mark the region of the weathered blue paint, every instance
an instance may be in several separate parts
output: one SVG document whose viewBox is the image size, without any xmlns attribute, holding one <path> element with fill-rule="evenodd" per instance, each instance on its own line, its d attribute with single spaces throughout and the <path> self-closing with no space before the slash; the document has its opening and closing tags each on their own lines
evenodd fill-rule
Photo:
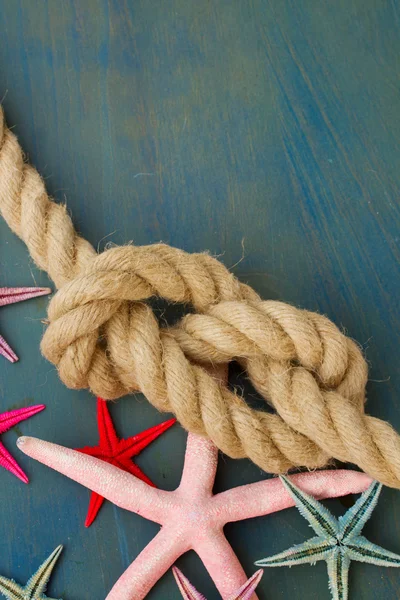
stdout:
<svg viewBox="0 0 400 600">
<path fill-rule="evenodd" d="M 283 0 L 219 1 L 72 0 L 68 2 L 0 0 L 0 98 L 5 94 L 6 112 L 28 155 L 46 179 L 49 191 L 61 202 L 66 199 L 79 231 L 102 249 L 108 242 L 144 244 L 162 240 L 190 251 L 209 249 L 267 298 L 278 298 L 328 315 L 364 345 L 371 368 L 368 396 L 368 412 L 391 421 L 400 430 L 398 349 L 399 345 L 400 140 L 398 74 L 400 9 L 397 1 L 343 0 L 324 2 Z M 0 573 L 23 580 L 59 542 L 66 546 L 48 593 L 71 600 L 102 599 L 126 566 L 158 530 L 156 526 L 107 504 L 90 530 L 83 529 L 89 493 L 21 455 L 20 462 L 32 478 L 28 488 L 4 471 L 0 471 Z M 22 359 L 16 366 L 0 363 L 0 409 L 33 401 L 47 403 L 48 411 L 20 425 L 21 431 L 74 447 L 96 442 L 95 404 L 88 393 L 67 391 L 38 351 L 46 302 L 45 298 L 1 310 L 1 329 Z M 293 543 L 294 527 L 300 542 L 308 532 L 293 510 L 270 518 L 228 526 L 228 534 L 249 575 L 256 559 Z M 329 598 L 324 564 L 310 570 L 266 571 L 260 589 L 260 598 Z M 178 426 L 153 444 L 138 461 L 157 485 L 171 489 L 178 484 L 186 436 Z M 0 222 L 0 285 L 47 284 L 47 278 L 33 267 L 22 244 Z M 357 565 L 352 566 L 351 587 L 357 600 L 394 599 L 400 595 L 399 572 Z M 386 489 L 365 534 L 396 553 L 400 551 L 399 492 Z M 144 401 L 124 399 L 111 409 L 120 432 L 126 436 L 164 419 Z M 262 475 L 249 462 L 223 460 L 218 474 L 217 489 L 256 480 Z M 185 573 L 209 599 L 218 597 L 198 558 L 189 554 L 178 562 Z M 178 598 L 175 583 L 169 573 L 148 597 L 153 600 Z M 14 445 L 16 431 L 4 435 L 6 444 Z M 341 510 L 340 502 L 330 502 L 332 510 Z"/>
</svg>

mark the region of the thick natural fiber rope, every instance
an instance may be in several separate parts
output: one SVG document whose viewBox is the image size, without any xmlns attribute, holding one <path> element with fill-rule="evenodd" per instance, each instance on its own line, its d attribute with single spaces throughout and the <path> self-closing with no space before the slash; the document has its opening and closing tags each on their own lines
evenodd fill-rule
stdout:
<svg viewBox="0 0 400 600">
<path fill-rule="evenodd" d="M 140 390 L 158 410 L 174 412 L 185 429 L 209 436 L 219 448 L 232 457 L 248 457 L 267 472 L 280 472 L 302 465 L 312 468 L 324 465 L 332 457 L 356 464 L 375 478 L 390 486 L 400 487 L 400 438 L 387 423 L 364 414 L 364 397 L 367 374 L 366 363 L 357 345 L 345 336 L 325 317 L 278 302 L 261 300 L 254 290 L 238 282 L 221 263 L 206 254 L 189 254 L 165 245 L 116 247 L 98 255 L 89 243 L 77 235 L 65 208 L 49 199 L 42 180 L 36 171 L 24 162 L 22 151 L 14 134 L 6 127 L 3 114 L 0 109 L 0 211 L 14 232 L 25 241 L 35 262 L 51 276 L 59 290 L 49 305 L 49 324 L 42 342 L 42 353 L 58 367 L 61 379 L 71 388 L 90 388 L 95 394 L 111 399 Z M 255 387 L 275 409 L 277 415 L 251 409 L 244 400 L 213 379 L 201 365 L 228 362 L 235 359 L 243 365 Z M 160 296 L 172 302 L 190 303 L 197 313 L 187 315 L 175 328 L 161 329 L 150 307 L 143 302 L 152 296 Z"/>
</svg>

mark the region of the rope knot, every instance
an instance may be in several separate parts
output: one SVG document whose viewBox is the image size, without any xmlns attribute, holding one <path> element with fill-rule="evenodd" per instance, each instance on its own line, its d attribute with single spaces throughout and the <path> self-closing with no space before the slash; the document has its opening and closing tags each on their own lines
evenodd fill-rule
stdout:
<svg viewBox="0 0 400 600">
<path fill-rule="evenodd" d="M 58 366 L 62 380 L 68 387 L 75 388 L 90 387 L 97 390 L 96 394 L 108 399 L 114 398 L 138 389 L 137 382 L 130 377 L 129 385 L 123 385 L 127 368 L 124 357 L 129 335 L 139 314 L 145 319 L 149 330 L 147 334 L 144 324 L 139 328 L 148 344 L 156 323 L 142 302 L 153 296 L 161 297 L 170 302 L 189 304 L 196 310 L 203 313 L 211 306 L 222 299 L 229 300 L 236 298 L 259 298 L 254 291 L 242 284 L 216 260 L 206 254 L 189 254 L 163 244 L 142 247 L 126 246 L 112 248 L 97 256 L 87 264 L 81 273 L 61 287 L 49 305 L 49 325 L 42 342 L 42 353 L 54 364 Z M 114 338 L 117 329 L 121 337 L 120 343 Z M 118 367 L 122 364 L 122 376 L 118 378 Z"/>
</svg>

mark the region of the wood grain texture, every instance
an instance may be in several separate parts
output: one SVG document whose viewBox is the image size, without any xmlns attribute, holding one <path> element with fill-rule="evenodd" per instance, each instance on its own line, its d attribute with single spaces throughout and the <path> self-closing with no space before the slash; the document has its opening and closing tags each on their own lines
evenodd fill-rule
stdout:
<svg viewBox="0 0 400 600">
<path fill-rule="evenodd" d="M 164 241 L 190 251 L 209 249 L 266 298 L 277 298 L 326 314 L 364 345 L 371 367 L 368 394 L 368 412 L 389 420 L 400 431 L 399 360 L 400 123 L 399 119 L 400 7 L 397 0 L 305 0 L 191 1 L 177 0 L 69 0 L 0 0 L 0 97 L 4 96 L 7 115 L 29 157 L 46 179 L 48 189 L 59 201 L 67 201 L 77 227 L 94 245 Z M 28 488 L 4 471 L 0 471 L 0 573 L 24 581 L 59 542 L 67 547 L 52 580 L 51 595 L 69 600 L 100 600 L 158 528 L 107 503 L 89 531 L 83 527 L 89 495 L 86 490 L 22 456 L 17 456 L 33 481 Z M 1 329 L 22 359 L 18 365 L 0 364 L 0 410 L 32 401 L 47 403 L 48 411 L 21 425 L 19 430 L 73 447 L 96 442 L 95 403 L 88 393 L 67 391 L 38 351 L 46 302 L 45 298 L 1 310 Z M 228 536 L 250 575 L 255 560 L 304 540 L 310 534 L 306 523 L 293 509 L 279 515 L 228 526 Z M 260 590 L 259 599 L 329 599 L 325 565 L 266 571 Z M 137 461 L 157 485 L 172 489 L 179 481 L 185 441 L 185 433 L 177 426 L 154 444 Z M 34 268 L 23 245 L 0 223 L 0 285 L 47 284 L 46 276 Z M 354 564 L 351 570 L 351 598 L 395 600 L 400 594 L 400 571 Z M 399 492 L 387 489 L 364 533 L 376 542 L 400 554 Z M 123 399 L 111 409 L 119 431 L 124 437 L 164 419 L 144 400 Z M 221 460 L 217 483 L 218 490 L 259 479 L 262 475 L 249 461 Z M 178 562 L 185 575 L 211 600 L 218 596 L 198 558 L 190 554 Z M 152 600 L 178 598 L 171 573 L 147 596 Z M 5 444 L 13 448 L 16 431 L 4 435 Z M 338 512 L 345 510 L 339 501 L 327 504 Z"/>
</svg>

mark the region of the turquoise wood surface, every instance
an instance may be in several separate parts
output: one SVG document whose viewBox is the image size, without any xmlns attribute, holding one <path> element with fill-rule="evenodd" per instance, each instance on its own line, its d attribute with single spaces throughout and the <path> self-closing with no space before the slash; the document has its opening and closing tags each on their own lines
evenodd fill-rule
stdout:
<svg viewBox="0 0 400 600">
<path fill-rule="evenodd" d="M 399 307 L 400 140 L 399 108 L 400 7 L 397 0 L 339 0 L 335 2 L 306 0 L 199 1 L 87 0 L 62 1 L 0 0 L 0 88 L 8 118 L 30 159 L 46 179 L 49 192 L 69 207 L 79 231 L 101 250 L 108 242 L 145 244 L 161 240 L 190 251 L 209 249 L 266 298 L 277 298 L 326 314 L 363 345 L 371 366 L 368 388 L 368 412 L 388 420 L 400 431 Z M 40 299 L 1 310 L 1 330 L 22 358 L 19 364 L 0 363 L 0 409 L 44 401 L 48 409 L 3 437 L 32 479 L 27 487 L 2 469 L 0 473 L 0 573 L 24 581 L 60 542 L 66 547 L 49 589 L 51 596 L 71 600 L 102 600 L 117 578 L 157 531 L 156 525 L 107 504 L 90 530 L 83 528 L 89 495 L 85 489 L 21 455 L 13 445 L 20 431 L 73 447 L 96 442 L 95 402 L 89 393 L 65 390 L 54 369 L 38 353 L 47 299 Z M 310 529 L 294 509 L 273 516 L 228 526 L 227 535 L 249 575 L 254 571 L 253 561 L 308 538 Z M 259 593 L 260 599 L 329 599 L 325 565 L 266 571 Z M 157 485 L 171 490 L 179 483 L 186 435 L 177 425 L 138 458 L 138 463 Z M 23 244 L 0 222 L 0 285 L 47 284 L 46 276 L 34 267 Z M 400 571 L 354 564 L 350 572 L 351 598 L 395 600 L 400 594 Z M 378 507 L 364 532 L 370 539 L 400 554 L 399 491 L 385 489 Z M 128 436 L 165 419 L 143 399 L 124 398 L 111 408 L 120 434 Z M 224 459 L 220 461 L 216 490 L 257 480 L 264 475 L 249 462 Z M 219 596 L 198 558 L 191 552 L 178 564 L 210 600 Z M 176 599 L 178 594 L 170 572 L 148 596 L 152 600 Z M 337 513 L 346 510 L 339 500 L 326 503 Z"/>
</svg>

